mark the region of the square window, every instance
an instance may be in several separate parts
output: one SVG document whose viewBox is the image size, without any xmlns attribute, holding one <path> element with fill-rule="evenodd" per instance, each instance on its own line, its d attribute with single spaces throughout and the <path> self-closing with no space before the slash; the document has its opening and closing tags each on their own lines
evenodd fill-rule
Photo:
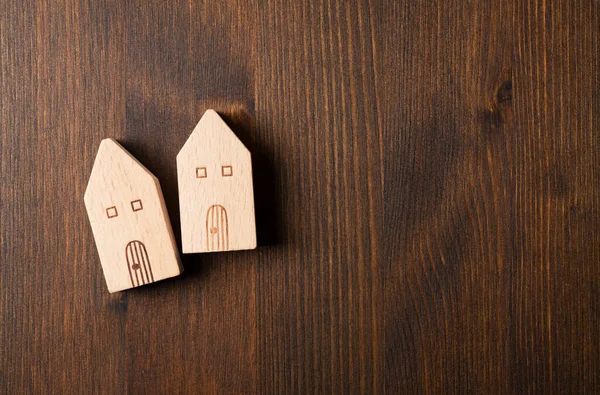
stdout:
<svg viewBox="0 0 600 395">
<path fill-rule="evenodd" d="M 142 203 L 140 199 L 132 201 L 131 202 L 132 209 L 135 213 L 135 211 L 139 211 L 143 209 Z"/>
<path fill-rule="evenodd" d="M 207 178 L 207 172 L 206 167 L 200 167 L 196 168 L 196 178 Z"/>
<path fill-rule="evenodd" d="M 107 207 L 106 211 L 108 218 L 113 218 L 118 216 L 118 212 L 117 211 L 116 206 L 113 206 L 108 208 Z"/>
<path fill-rule="evenodd" d="M 222 176 L 225 177 L 229 177 L 233 175 L 232 172 L 232 166 L 228 165 L 226 166 L 222 166 Z"/>
</svg>

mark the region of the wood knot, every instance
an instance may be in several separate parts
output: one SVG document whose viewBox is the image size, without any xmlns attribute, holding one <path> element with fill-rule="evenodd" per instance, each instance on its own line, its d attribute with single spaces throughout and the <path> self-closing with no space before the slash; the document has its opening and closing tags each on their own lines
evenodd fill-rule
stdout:
<svg viewBox="0 0 600 395">
<path fill-rule="evenodd" d="M 500 104 L 512 100 L 512 80 L 507 80 L 502 83 L 498 89 L 496 94 L 497 102 Z"/>
</svg>

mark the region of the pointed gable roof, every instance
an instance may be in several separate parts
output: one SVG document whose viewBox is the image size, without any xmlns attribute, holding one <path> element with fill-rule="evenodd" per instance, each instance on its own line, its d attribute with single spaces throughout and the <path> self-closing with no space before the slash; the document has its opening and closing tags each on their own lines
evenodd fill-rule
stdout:
<svg viewBox="0 0 600 395">
<path fill-rule="evenodd" d="M 157 178 L 144 166 L 117 142 L 113 138 L 108 138 L 101 141 L 93 166 L 84 197 L 87 200 L 89 196 L 98 190 L 114 189 L 118 188 L 124 184 L 128 184 L 132 178 L 139 179 L 137 180 L 146 178 L 148 182 L 158 183 Z"/>
<path fill-rule="evenodd" d="M 249 151 L 218 114 L 215 110 L 209 109 L 204 114 L 179 152 L 177 156 L 178 160 L 186 154 L 190 154 L 198 150 L 198 147 L 205 145 L 212 147 L 223 146 L 232 147 L 234 146 L 250 155 Z M 222 144 L 223 141 L 229 144 Z"/>
</svg>

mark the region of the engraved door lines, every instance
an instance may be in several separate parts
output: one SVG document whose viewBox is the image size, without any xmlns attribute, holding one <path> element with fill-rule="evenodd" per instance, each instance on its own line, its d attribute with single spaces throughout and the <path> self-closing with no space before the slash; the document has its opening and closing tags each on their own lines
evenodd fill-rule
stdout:
<svg viewBox="0 0 600 395">
<path fill-rule="evenodd" d="M 148 284 L 154 282 L 154 278 L 150 261 L 147 249 L 144 243 L 138 240 L 133 240 L 128 242 L 125 248 L 125 258 L 130 281 L 132 287 Z M 136 229 L 132 227 L 135 222 L 139 227 L 139 222 L 133 220 L 133 218 L 128 216 L 132 214 L 136 216 L 141 214 L 137 213 L 145 209 L 142 199 L 130 200 L 130 204 L 121 206 L 113 205 L 105 209 L 108 220 L 112 222 L 115 221 L 121 221 L 120 226 L 124 226 L 129 229 Z M 119 226 L 117 222 L 112 226 Z M 128 224 L 123 225 L 122 221 L 124 221 Z M 125 213 L 125 217 L 121 216 Z"/>
<path fill-rule="evenodd" d="M 125 251 L 126 255 L 127 266 L 132 286 L 134 287 L 154 282 L 152 270 L 149 257 L 144 243 L 138 240 L 133 240 L 127 244 Z"/>
<path fill-rule="evenodd" d="M 229 242 L 228 215 L 226 209 L 221 205 L 216 204 L 209 207 L 206 213 L 206 248 L 208 252 L 219 251 L 225 251 L 229 249 Z"/>
</svg>

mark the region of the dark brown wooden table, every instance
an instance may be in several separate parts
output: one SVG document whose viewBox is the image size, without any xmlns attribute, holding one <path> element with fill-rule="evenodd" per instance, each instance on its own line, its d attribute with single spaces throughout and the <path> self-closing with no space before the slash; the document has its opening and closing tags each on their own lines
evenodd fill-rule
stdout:
<svg viewBox="0 0 600 395">
<path fill-rule="evenodd" d="M 599 393 L 600 375 L 600 3 L 592 0 L 498 1 L 194 1 L 0 0 L 0 393 L 135 393 L 341 393 Z M 160 179 L 178 242 L 180 235 L 175 156 L 206 108 L 216 109 L 253 153 L 257 227 L 260 247 L 255 251 L 182 256 L 186 272 L 180 277 L 117 294 L 108 294 L 82 198 L 100 140 L 114 136 Z"/>
</svg>

